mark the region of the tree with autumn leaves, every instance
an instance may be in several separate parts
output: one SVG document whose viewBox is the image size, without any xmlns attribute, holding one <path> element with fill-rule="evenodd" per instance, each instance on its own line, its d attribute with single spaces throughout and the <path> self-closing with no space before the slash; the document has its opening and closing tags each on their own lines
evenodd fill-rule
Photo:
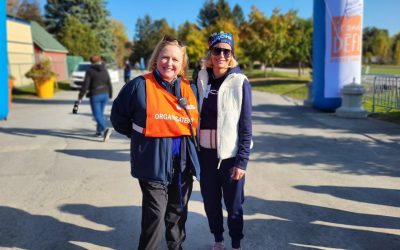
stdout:
<svg viewBox="0 0 400 250">
<path fill-rule="evenodd" d="M 179 26 L 176 33 L 166 22 L 159 20 L 153 20 L 148 16 L 138 19 L 136 27 L 136 33 L 134 38 L 133 53 L 131 57 L 131 61 L 138 61 L 140 57 L 144 57 L 147 62 L 150 55 L 151 45 L 155 45 L 165 34 L 176 35 L 180 39 L 186 42 L 188 46 L 188 54 L 190 63 L 193 67 L 205 55 L 208 48 L 207 43 L 208 36 L 215 32 L 223 31 L 232 33 L 235 41 L 235 55 L 242 65 L 252 67 L 254 62 L 260 62 L 263 67 L 277 65 L 285 61 L 289 61 L 295 63 L 301 67 L 310 63 L 311 43 L 311 22 L 297 16 L 297 12 L 291 10 L 287 13 L 283 14 L 277 8 L 273 13 L 271 17 L 267 17 L 255 7 L 252 8 L 248 21 L 246 21 L 240 6 L 236 5 L 231 9 L 227 1 L 223 0 L 219 0 L 215 2 L 212 0 L 207 0 L 199 11 L 198 20 L 198 24 L 187 22 Z M 164 28 L 160 30 L 159 22 L 163 22 Z"/>
<path fill-rule="evenodd" d="M 121 22 L 111 19 L 104 0 L 47 0 L 44 16 L 41 15 L 37 0 L 7 0 L 7 14 L 44 24 L 45 28 L 65 45 L 72 55 L 79 55 L 87 59 L 88 55 L 100 53 L 109 62 L 116 62 L 120 66 L 128 57 L 133 64 L 141 59 L 148 60 L 155 45 L 165 34 L 174 35 L 188 44 L 188 54 L 191 65 L 195 65 L 205 54 L 207 50 L 207 38 L 211 33 L 223 30 L 233 34 L 235 41 L 235 52 L 239 61 L 243 66 L 252 68 L 254 63 L 259 63 L 264 68 L 283 64 L 292 66 L 297 65 L 301 74 L 303 67 L 311 64 L 312 36 L 312 21 L 298 16 L 294 9 L 283 14 L 278 8 L 272 11 L 271 16 L 267 16 L 254 6 L 246 19 L 240 6 L 236 4 L 232 9 L 227 0 L 206 0 L 199 11 L 197 23 L 186 22 L 174 30 L 165 19 L 152 20 L 148 15 L 138 19 L 136 23 L 136 32 L 132 40 L 127 37 L 125 27 Z M 387 30 L 370 27 L 366 27 L 363 33 L 363 57 L 365 63 L 400 64 L 400 33 L 390 37 Z"/>
</svg>

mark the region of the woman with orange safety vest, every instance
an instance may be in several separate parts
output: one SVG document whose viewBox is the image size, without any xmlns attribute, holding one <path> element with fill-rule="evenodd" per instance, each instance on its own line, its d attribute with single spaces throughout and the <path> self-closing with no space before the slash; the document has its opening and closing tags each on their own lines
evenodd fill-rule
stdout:
<svg viewBox="0 0 400 250">
<path fill-rule="evenodd" d="M 131 173 L 133 177 L 138 178 L 142 194 L 142 213 L 141 232 L 138 249 L 159 249 L 161 240 L 163 236 L 163 224 L 165 224 L 168 249 L 182 249 L 182 244 L 185 239 L 185 224 L 188 212 L 188 203 L 192 190 L 193 176 L 199 179 L 200 168 L 197 156 L 195 135 L 198 122 L 198 112 L 196 87 L 187 80 L 187 67 L 188 63 L 186 47 L 182 42 L 166 35 L 156 46 L 149 62 L 149 73 L 135 78 L 124 86 L 113 103 L 111 114 L 111 121 L 115 130 L 131 139 Z"/>
</svg>

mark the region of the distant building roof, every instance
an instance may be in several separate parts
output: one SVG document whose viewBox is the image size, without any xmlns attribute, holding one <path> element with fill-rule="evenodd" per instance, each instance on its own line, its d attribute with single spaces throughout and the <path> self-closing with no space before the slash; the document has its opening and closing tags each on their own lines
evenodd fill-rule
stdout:
<svg viewBox="0 0 400 250">
<path fill-rule="evenodd" d="M 33 42 L 44 51 L 59 52 L 68 53 L 68 50 L 60 43 L 50 34 L 41 26 L 36 22 L 35 21 L 31 21 L 31 25 Z"/>
<path fill-rule="evenodd" d="M 29 21 L 15 16 L 9 15 L 7 15 L 7 20 L 8 20 L 21 23 L 29 25 L 30 23 Z"/>
</svg>

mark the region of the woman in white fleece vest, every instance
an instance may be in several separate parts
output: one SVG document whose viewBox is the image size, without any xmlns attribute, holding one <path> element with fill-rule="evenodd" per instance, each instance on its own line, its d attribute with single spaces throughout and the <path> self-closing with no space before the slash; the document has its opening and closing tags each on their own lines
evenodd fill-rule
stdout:
<svg viewBox="0 0 400 250">
<path fill-rule="evenodd" d="M 208 39 L 209 49 L 204 61 L 205 67 L 199 71 L 196 81 L 198 86 L 201 112 L 199 136 L 201 149 L 200 154 L 201 173 L 200 184 L 206 212 L 211 232 L 214 236 L 213 250 L 224 249 L 222 200 L 223 198 L 228 214 L 228 226 L 232 249 L 240 249 L 243 236 L 243 211 L 242 206 L 244 199 L 244 188 L 246 168 L 249 158 L 252 141 L 251 106 L 251 88 L 246 76 L 242 73 L 234 56 L 234 43 L 232 34 L 221 32 L 212 34 Z"/>
</svg>

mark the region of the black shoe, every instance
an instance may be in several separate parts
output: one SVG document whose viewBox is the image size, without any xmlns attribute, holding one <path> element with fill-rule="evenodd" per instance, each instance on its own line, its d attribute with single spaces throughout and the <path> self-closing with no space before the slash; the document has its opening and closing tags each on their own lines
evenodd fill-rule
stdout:
<svg viewBox="0 0 400 250">
<path fill-rule="evenodd" d="M 96 132 L 94 136 L 97 137 L 101 137 L 102 135 L 102 133 L 100 132 Z"/>
<path fill-rule="evenodd" d="M 104 135 L 103 142 L 109 141 L 107 140 L 110 138 L 112 131 L 112 129 L 111 128 L 107 128 L 104 133 Z"/>
</svg>

